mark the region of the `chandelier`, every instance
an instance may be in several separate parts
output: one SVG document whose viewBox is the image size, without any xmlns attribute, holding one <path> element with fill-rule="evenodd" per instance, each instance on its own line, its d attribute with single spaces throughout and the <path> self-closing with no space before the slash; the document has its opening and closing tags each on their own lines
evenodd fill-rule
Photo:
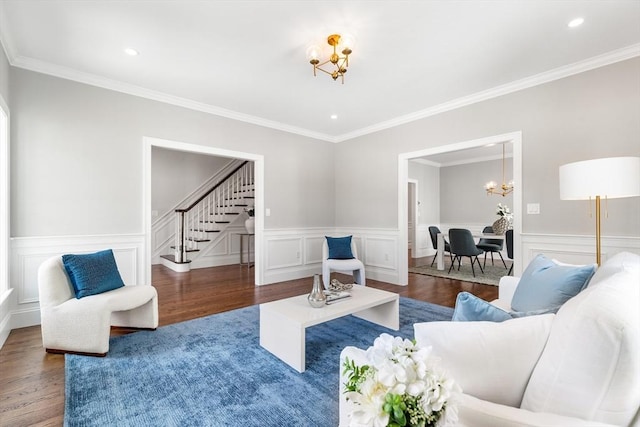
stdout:
<svg viewBox="0 0 640 427">
<path fill-rule="evenodd" d="M 488 195 L 498 195 L 505 196 L 513 192 L 514 188 L 514 184 L 513 180 L 506 184 L 505 177 L 505 144 L 502 144 L 502 185 L 498 188 L 497 182 L 491 181 L 486 183 L 484 187 Z"/>
<path fill-rule="evenodd" d="M 342 37 L 338 34 L 332 34 L 327 39 L 327 43 L 333 48 L 333 52 L 326 61 L 320 62 L 320 47 L 313 45 L 307 51 L 307 56 L 313 67 L 314 76 L 316 76 L 316 71 L 318 70 L 330 75 L 335 82 L 339 77 L 344 85 L 344 75 L 347 71 L 349 64 L 349 56 L 352 52 L 352 41 L 347 37 Z M 341 50 L 342 56 L 337 53 L 340 46 Z"/>
</svg>

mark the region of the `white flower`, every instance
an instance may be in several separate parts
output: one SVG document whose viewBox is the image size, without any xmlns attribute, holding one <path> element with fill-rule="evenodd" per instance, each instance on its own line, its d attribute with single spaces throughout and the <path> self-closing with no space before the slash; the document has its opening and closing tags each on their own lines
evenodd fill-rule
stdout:
<svg viewBox="0 0 640 427">
<path fill-rule="evenodd" d="M 392 394 L 394 403 L 406 405 L 405 416 L 409 417 L 410 406 L 413 421 L 425 423 L 427 416 L 436 415 L 439 427 L 452 426 L 457 422 L 457 410 L 451 407 L 460 389 L 455 382 L 447 377 L 444 371 L 437 366 L 438 361 L 432 354 L 431 347 L 419 348 L 411 341 L 383 333 L 366 352 L 367 361 L 366 370 L 347 361 L 346 370 L 352 374 L 346 384 L 350 391 L 347 398 L 353 401 L 356 407 L 351 416 L 351 426 L 385 426 L 396 421 L 392 410 L 384 411 L 387 395 Z"/>
</svg>

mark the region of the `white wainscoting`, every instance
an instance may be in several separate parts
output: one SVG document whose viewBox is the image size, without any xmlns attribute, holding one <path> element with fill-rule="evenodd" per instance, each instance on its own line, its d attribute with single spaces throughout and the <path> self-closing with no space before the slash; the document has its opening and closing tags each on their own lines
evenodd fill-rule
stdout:
<svg viewBox="0 0 640 427">
<path fill-rule="evenodd" d="M 352 235 L 357 247 L 358 256 L 365 265 L 367 278 L 394 283 L 398 283 L 398 234 L 397 230 L 377 229 L 307 228 L 305 229 L 277 229 L 265 230 L 264 234 L 265 248 L 265 262 L 264 283 L 267 284 L 307 277 L 317 274 L 321 274 L 322 264 L 322 245 L 325 236 L 339 236 Z"/>
<path fill-rule="evenodd" d="M 419 258 L 428 256 L 435 255 L 436 251 L 432 246 L 428 229 L 429 225 L 425 224 L 419 224 L 416 231 L 417 233 L 416 240 L 413 245 L 411 254 L 412 258 Z"/>
<path fill-rule="evenodd" d="M 112 249 L 121 275 L 126 285 L 135 285 L 144 284 L 145 267 L 144 262 L 144 234 L 131 235 L 72 236 L 54 237 L 44 237 L 12 238 L 10 242 L 11 255 L 10 260 L 11 276 L 11 286 L 14 292 L 9 324 L 11 329 L 40 324 L 40 320 L 37 275 L 40 264 L 51 257 L 68 253 L 88 253 L 106 249 Z"/>
<path fill-rule="evenodd" d="M 595 263 L 595 236 L 539 234 L 530 234 L 526 233 L 521 236 L 523 261 L 526 266 L 537 254 L 543 254 L 548 257 L 556 259 L 563 262 L 575 264 L 586 264 Z M 640 254 L 640 237 L 608 236 L 602 236 L 601 241 L 602 263 L 617 253 L 624 251 Z"/>
<path fill-rule="evenodd" d="M 0 346 L 12 329 L 40 324 L 37 281 L 37 269 L 42 262 L 50 257 L 67 253 L 84 253 L 112 248 L 123 279 L 127 285 L 144 284 L 144 234 L 130 235 L 79 236 L 14 238 L 10 242 L 10 262 L 11 292 L 1 296 L 0 307 Z M 365 264 L 367 278 L 392 283 L 399 283 L 399 250 L 407 250 L 399 247 L 399 231 L 390 229 L 305 228 L 301 229 L 273 229 L 264 231 L 265 259 L 264 283 L 268 284 L 307 277 L 321 273 L 323 236 L 335 236 L 354 235 L 359 257 Z M 521 238 L 523 265 L 527 265 L 538 253 L 569 263 L 593 263 L 595 259 L 595 236 L 585 236 L 538 234 L 524 233 Z M 201 256 L 204 263 L 234 264 L 239 262 L 239 238 L 233 234 L 244 231 L 241 227 L 231 227 L 228 236 L 205 251 Z M 640 237 L 606 236 L 602 238 L 603 261 L 619 252 L 626 251 L 640 254 Z M 451 227 L 443 224 L 443 231 Z"/>
</svg>

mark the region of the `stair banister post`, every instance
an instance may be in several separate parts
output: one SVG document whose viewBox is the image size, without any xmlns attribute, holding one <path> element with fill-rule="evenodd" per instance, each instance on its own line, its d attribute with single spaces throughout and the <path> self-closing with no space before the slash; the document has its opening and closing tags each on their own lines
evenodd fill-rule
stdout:
<svg viewBox="0 0 640 427">
<path fill-rule="evenodd" d="M 185 252 L 184 241 L 185 237 L 184 232 L 185 221 L 184 217 L 184 213 L 182 210 L 179 214 L 179 232 L 180 240 L 180 244 L 176 245 L 176 249 L 178 256 L 177 262 L 180 263 L 184 262 L 185 256 Z"/>
</svg>

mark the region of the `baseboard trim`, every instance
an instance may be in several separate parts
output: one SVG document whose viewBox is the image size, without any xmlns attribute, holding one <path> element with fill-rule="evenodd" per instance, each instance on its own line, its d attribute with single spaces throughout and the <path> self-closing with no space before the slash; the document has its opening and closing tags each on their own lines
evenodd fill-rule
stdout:
<svg viewBox="0 0 640 427">
<path fill-rule="evenodd" d="M 11 313 L 7 313 L 0 323 L 0 350 L 6 341 L 12 329 L 11 326 Z"/>
<path fill-rule="evenodd" d="M 40 308 L 28 308 L 27 309 L 15 310 L 11 313 L 11 329 L 14 329 L 39 325 L 41 324 Z"/>
</svg>

